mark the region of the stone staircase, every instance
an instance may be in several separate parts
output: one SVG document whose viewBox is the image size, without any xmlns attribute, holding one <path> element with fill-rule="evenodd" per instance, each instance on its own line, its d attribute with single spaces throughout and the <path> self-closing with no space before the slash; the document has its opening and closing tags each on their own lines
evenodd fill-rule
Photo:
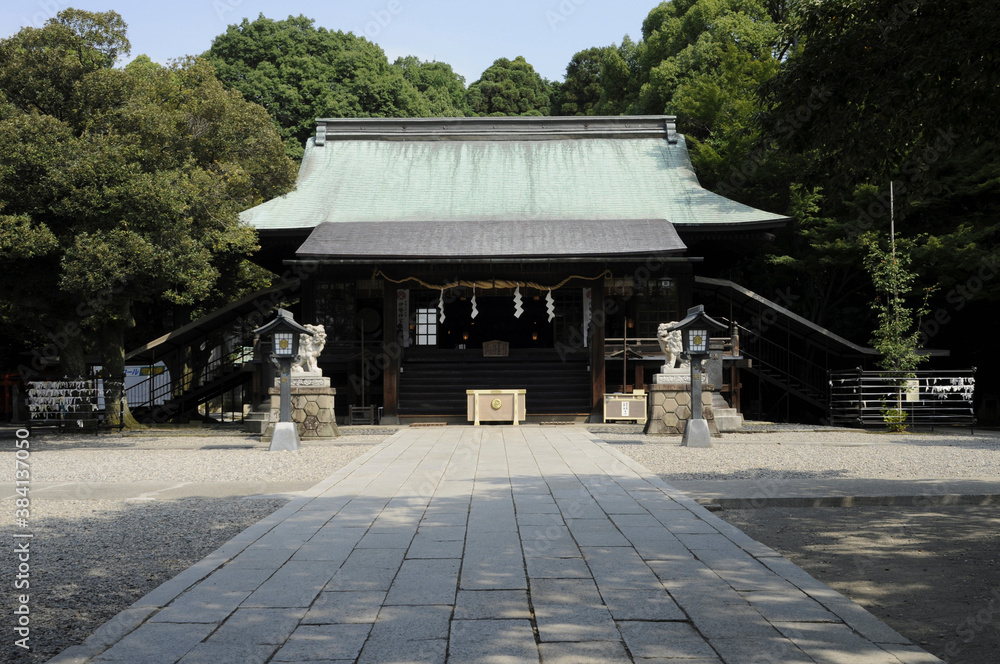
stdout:
<svg viewBox="0 0 1000 664">
<path fill-rule="evenodd" d="M 712 405 L 712 409 L 716 425 L 720 433 L 736 432 L 740 430 L 743 424 L 743 416 L 734 408 L 730 407 L 720 393 L 713 393 Z"/>
</svg>

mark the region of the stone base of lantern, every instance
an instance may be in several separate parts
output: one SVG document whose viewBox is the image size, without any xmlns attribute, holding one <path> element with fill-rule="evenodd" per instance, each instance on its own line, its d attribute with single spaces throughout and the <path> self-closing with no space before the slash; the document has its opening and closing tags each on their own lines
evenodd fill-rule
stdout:
<svg viewBox="0 0 1000 664">
<path fill-rule="evenodd" d="M 291 419 L 295 424 L 301 440 L 331 439 L 340 436 L 335 416 L 334 408 L 336 389 L 329 387 L 291 387 Z M 270 419 L 262 437 L 262 442 L 271 443 L 275 425 L 280 419 L 280 388 L 270 388 Z"/>
<path fill-rule="evenodd" d="M 651 406 L 649 434 L 670 435 L 682 435 L 692 414 L 691 403 L 691 383 L 653 384 L 647 386 L 650 396 Z M 720 435 L 714 419 L 712 407 L 712 385 L 703 384 L 702 400 L 703 404 L 703 415 L 712 436 Z"/>
</svg>

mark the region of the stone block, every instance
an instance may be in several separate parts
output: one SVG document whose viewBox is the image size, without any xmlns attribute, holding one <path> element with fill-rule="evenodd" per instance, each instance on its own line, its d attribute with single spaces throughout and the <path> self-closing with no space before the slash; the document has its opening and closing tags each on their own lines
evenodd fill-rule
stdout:
<svg viewBox="0 0 1000 664">
<path fill-rule="evenodd" d="M 291 414 L 291 418 L 293 422 L 298 423 L 302 423 L 305 421 L 306 415 L 304 411 L 296 408 L 292 410 Z"/>
<path fill-rule="evenodd" d="M 318 395 L 316 401 L 318 406 L 321 410 L 330 409 L 334 408 L 335 401 L 335 397 L 331 395 Z"/>
<path fill-rule="evenodd" d="M 314 400 L 310 399 L 304 404 L 303 408 L 307 416 L 312 416 L 314 417 L 318 415 L 320 409 L 318 403 Z"/>
<path fill-rule="evenodd" d="M 678 406 L 690 406 L 691 402 L 691 396 L 689 392 L 676 392 L 675 399 Z"/>
<path fill-rule="evenodd" d="M 679 406 L 675 412 L 678 419 L 686 421 L 691 418 L 691 409 L 687 406 Z"/>
<path fill-rule="evenodd" d="M 303 409 L 307 402 L 307 397 L 302 395 L 296 395 L 291 397 L 291 405 L 293 409 Z"/>
</svg>

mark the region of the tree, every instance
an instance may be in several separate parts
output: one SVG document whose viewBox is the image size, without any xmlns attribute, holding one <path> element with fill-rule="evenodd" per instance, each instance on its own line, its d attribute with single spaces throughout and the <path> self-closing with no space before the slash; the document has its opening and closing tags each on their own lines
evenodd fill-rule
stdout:
<svg viewBox="0 0 1000 664">
<path fill-rule="evenodd" d="M 506 58 L 500 58 L 484 71 L 479 79 L 468 87 L 468 100 L 471 110 L 479 116 L 498 115 L 504 116 L 517 115 L 548 115 L 550 107 L 550 86 L 521 55 L 512 61 Z"/>
<path fill-rule="evenodd" d="M 915 147 L 931 148 L 944 136 L 958 136 L 963 144 L 974 148 L 1000 134 L 1000 71 L 995 58 L 1000 49 L 1000 5 L 963 0 L 943 3 L 914 0 L 835 0 L 813 3 L 796 17 L 796 32 L 803 40 L 801 51 L 788 58 L 780 74 L 767 87 L 767 97 L 773 105 L 766 119 L 772 135 L 797 150 L 822 149 L 824 169 L 836 170 L 844 182 L 883 181 L 900 176 L 899 167 L 913 158 Z M 826 102 L 808 109 L 810 131 L 798 132 L 791 126 L 811 92 L 818 88 L 830 91 Z"/>
<path fill-rule="evenodd" d="M 322 117 L 419 117 L 431 115 L 427 100 L 404 75 L 404 68 L 391 66 L 381 48 L 365 39 L 352 34 L 315 27 L 312 19 L 301 16 L 275 21 L 260 15 L 254 22 L 245 19 L 238 25 L 230 25 L 225 33 L 216 37 L 205 57 L 215 66 L 218 77 L 226 86 L 240 91 L 247 100 L 261 105 L 272 115 L 286 144 L 288 155 L 301 159 L 305 141 L 315 132 L 315 119 Z"/>
<path fill-rule="evenodd" d="M 911 259 L 907 243 L 901 243 L 898 247 L 894 237 L 891 241 L 891 249 L 887 250 L 881 246 L 879 233 L 869 232 L 862 235 L 861 242 L 867 251 L 863 262 L 875 286 L 877 297 L 874 304 L 878 317 L 878 324 L 871 341 L 874 348 L 881 354 L 880 365 L 884 370 L 892 372 L 910 372 L 927 359 L 917 353 L 920 336 L 915 315 L 920 316 L 926 313 L 926 307 L 916 311 L 906 304 L 905 298 L 910 294 L 917 276 L 910 271 Z"/>
<path fill-rule="evenodd" d="M 597 113 L 603 92 L 602 81 L 602 64 L 605 57 L 615 47 L 593 47 L 575 54 L 567 66 L 565 79 L 553 101 L 553 115 L 593 115 Z"/>
<path fill-rule="evenodd" d="M 445 63 L 436 61 L 422 62 L 416 56 L 399 57 L 393 64 L 394 68 L 400 69 L 405 80 L 412 84 L 417 91 L 423 95 L 426 101 L 428 114 L 433 117 L 461 117 L 469 114 L 464 77 L 454 72 L 451 66 Z"/>
<path fill-rule="evenodd" d="M 125 25 L 117 14 L 65 10 L 41 29 L 27 28 L 0 43 L 0 90 L 6 100 L 0 119 L 0 235 L 0 269 L 9 287 L 1 298 L 4 318 L 48 340 L 68 374 L 84 374 L 84 352 L 99 353 L 107 376 L 124 375 L 124 340 L 137 303 L 156 302 L 192 305 L 212 297 L 221 273 L 257 247 L 255 231 L 239 223 L 239 211 L 291 189 L 296 171 L 266 111 L 221 86 L 208 62 L 190 59 L 164 69 L 141 57 L 124 70 L 112 69 L 111 51 L 126 52 Z M 117 419 L 118 393 L 106 394 L 110 418 Z"/>
</svg>

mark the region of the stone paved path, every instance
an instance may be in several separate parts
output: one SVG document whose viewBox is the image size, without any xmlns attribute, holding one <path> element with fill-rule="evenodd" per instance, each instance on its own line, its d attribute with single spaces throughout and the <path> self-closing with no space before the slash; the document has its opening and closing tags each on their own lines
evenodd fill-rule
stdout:
<svg viewBox="0 0 1000 664">
<path fill-rule="evenodd" d="M 777 554 L 719 519 L 623 455 L 576 427 L 450 427 L 404 430 L 248 530 L 99 629 L 83 646 L 68 649 L 52 662 L 232 663 L 299 662 L 405 664 L 413 663 L 572 664 L 632 662 L 689 664 L 908 663 L 939 662 L 862 609 Z"/>
</svg>

